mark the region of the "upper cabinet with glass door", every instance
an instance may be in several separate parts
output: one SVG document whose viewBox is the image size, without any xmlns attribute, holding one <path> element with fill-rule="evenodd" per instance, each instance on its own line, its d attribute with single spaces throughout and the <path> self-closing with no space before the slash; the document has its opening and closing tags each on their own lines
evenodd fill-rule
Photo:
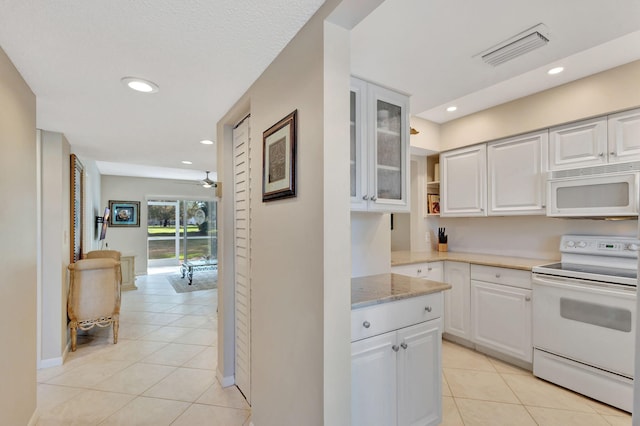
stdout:
<svg viewBox="0 0 640 426">
<path fill-rule="evenodd" d="M 356 78 L 351 78 L 351 141 L 351 200 L 352 210 L 361 211 L 392 212 L 406 212 L 410 210 L 408 185 L 409 174 L 409 129 L 408 118 L 409 100 L 407 96 Z"/>
</svg>

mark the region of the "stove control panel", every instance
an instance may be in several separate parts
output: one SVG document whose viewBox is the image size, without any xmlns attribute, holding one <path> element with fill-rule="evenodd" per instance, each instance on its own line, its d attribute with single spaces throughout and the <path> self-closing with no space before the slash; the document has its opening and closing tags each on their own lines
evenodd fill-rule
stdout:
<svg viewBox="0 0 640 426">
<path fill-rule="evenodd" d="M 561 240 L 560 249 L 561 253 L 569 253 L 589 255 L 596 255 L 622 257 L 637 257 L 640 246 L 640 241 L 632 237 L 621 237 L 574 235 L 564 235 Z"/>
</svg>

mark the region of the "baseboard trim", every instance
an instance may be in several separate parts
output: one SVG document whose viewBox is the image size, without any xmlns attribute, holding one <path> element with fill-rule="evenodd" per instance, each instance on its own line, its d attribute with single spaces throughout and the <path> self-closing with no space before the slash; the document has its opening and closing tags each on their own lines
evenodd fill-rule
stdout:
<svg viewBox="0 0 640 426">
<path fill-rule="evenodd" d="M 38 369 L 44 369 L 57 366 L 63 365 L 64 359 L 64 355 L 60 357 L 59 357 L 40 360 L 38 363 Z"/>
<path fill-rule="evenodd" d="M 235 377 L 233 376 L 223 376 L 222 372 L 221 371 L 217 369 L 216 371 L 216 375 L 218 380 L 223 388 L 231 386 L 235 384 Z"/>
<path fill-rule="evenodd" d="M 39 412 L 38 408 L 36 408 L 33 413 L 28 423 L 27 422 L 27 426 L 35 426 L 37 423 L 39 419 Z"/>
</svg>

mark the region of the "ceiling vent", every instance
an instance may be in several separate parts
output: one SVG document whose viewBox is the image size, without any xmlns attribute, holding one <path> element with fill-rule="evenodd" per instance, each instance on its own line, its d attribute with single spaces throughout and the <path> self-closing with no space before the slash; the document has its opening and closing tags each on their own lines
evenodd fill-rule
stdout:
<svg viewBox="0 0 640 426">
<path fill-rule="evenodd" d="M 514 36 L 498 44 L 475 56 L 480 56 L 484 62 L 493 66 L 497 66 L 516 58 L 538 48 L 546 45 L 549 41 L 547 27 L 543 24 L 539 24 Z"/>
</svg>

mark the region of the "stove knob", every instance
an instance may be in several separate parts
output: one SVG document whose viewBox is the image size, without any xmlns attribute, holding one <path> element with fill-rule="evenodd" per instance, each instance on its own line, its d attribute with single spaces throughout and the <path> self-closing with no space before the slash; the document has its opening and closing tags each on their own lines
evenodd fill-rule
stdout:
<svg viewBox="0 0 640 426">
<path fill-rule="evenodd" d="M 587 245 L 587 243 L 583 241 L 581 241 L 578 243 L 578 247 L 581 248 L 585 248 Z"/>
<path fill-rule="evenodd" d="M 630 251 L 638 251 L 639 247 L 638 244 L 632 243 L 631 243 L 627 245 L 626 249 Z"/>
<path fill-rule="evenodd" d="M 573 241 L 567 241 L 566 246 L 572 248 L 575 246 L 575 242 Z"/>
</svg>

